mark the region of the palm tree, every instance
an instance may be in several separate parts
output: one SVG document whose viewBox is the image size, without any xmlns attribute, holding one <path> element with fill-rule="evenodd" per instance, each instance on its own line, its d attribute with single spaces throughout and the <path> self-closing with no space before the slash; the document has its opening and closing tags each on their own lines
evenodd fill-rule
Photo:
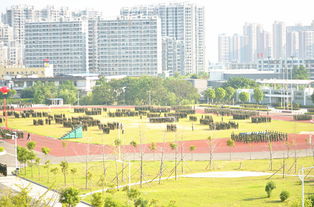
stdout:
<svg viewBox="0 0 314 207">
<path fill-rule="evenodd" d="M 231 160 L 231 148 L 235 146 L 235 142 L 231 139 L 228 139 L 227 142 L 227 146 L 230 147 L 229 159 Z"/>
<path fill-rule="evenodd" d="M 189 149 L 191 153 L 191 159 L 193 162 L 193 152 L 196 148 L 196 146 L 192 145 L 189 147 Z"/>
</svg>

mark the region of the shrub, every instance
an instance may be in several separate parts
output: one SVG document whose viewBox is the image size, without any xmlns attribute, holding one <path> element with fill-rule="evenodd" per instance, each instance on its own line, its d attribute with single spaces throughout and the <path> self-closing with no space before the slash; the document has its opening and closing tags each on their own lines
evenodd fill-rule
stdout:
<svg viewBox="0 0 314 207">
<path fill-rule="evenodd" d="M 295 115 L 293 116 L 294 120 L 311 120 L 312 118 L 312 116 L 310 115 L 300 114 L 302 115 Z"/>
<path fill-rule="evenodd" d="M 76 206 L 79 202 L 80 201 L 79 192 L 77 189 L 70 187 L 68 188 L 66 188 L 61 191 L 59 200 L 62 205 L 65 206 Z"/>
<path fill-rule="evenodd" d="M 314 195 L 310 195 L 309 197 L 308 195 L 307 201 L 308 199 L 310 204 L 311 202 L 311 205 L 309 206 L 314 207 Z"/>
<path fill-rule="evenodd" d="M 283 202 L 288 199 L 290 195 L 288 191 L 282 191 L 280 194 L 280 198 L 281 202 Z"/>
<path fill-rule="evenodd" d="M 271 181 L 267 183 L 265 187 L 265 190 L 269 199 L 270 195 L 271 196 L 272 191 L 276 188 L 276 184 L 272 181 Z"/>
<path fill-rule="evenodd" d="M 103 207 L 104 205 L 104 201 L 103 197 L 101 193 L 94 193 L 96 194 L 92 194 L 92 197 L 91 202 L 92 206 L 97 207 Z"/>
</svg>

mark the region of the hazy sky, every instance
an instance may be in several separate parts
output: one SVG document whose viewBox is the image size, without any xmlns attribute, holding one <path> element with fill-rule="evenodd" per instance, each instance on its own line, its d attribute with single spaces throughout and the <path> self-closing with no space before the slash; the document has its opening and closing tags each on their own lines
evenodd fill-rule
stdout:
<svg viewBox="0 0 314 207">
<path fill-rule="evenodd" d="M 206 16 L 205 20 L 206 28 L 206 39 L 207 55 L 210 60 L 215 61 L 217 60 L 217 46 L 218 48 L 217 38 L 219 33 L 238 33 L 242 32 L 242 27 L 245 22 L 264 24 L 264 28 L 269 31 L 271 31 L 271 25 L 276 20 L 283 21 L 290 25 L 300 23 L 308 26 L 314 18 L 314 0 L 229 0 L 192 0 L 187 2 L 195 3 L 206 7 L 205 8 Z M 64 6 L 68 7 L 71 9 L 83 9 L 88 8 L 102 11 L 105 16 L 115 16 L 119 14 L 119 9 L 124 6 L 135 6 L 141 4 L 153 4 L 171 2 L 164 0 L 114 0 L 110 1 L 100 0 L 0 0 L 0 11 L 3 12 L 7 8 L 15 4 L 24 4 L 33 5 L 37 8 L 41 8 L 47 5 L 53 5 L 57 7 Z M 173 2 L 183 2 L 181 1 L 170 1 Z"/>
</svg>

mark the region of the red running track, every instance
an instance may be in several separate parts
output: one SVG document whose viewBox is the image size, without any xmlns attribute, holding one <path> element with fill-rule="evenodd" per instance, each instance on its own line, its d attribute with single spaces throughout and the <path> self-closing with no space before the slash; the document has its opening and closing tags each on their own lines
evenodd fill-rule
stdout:
<svg viewBox="0 0 314 207">
<path fill-rule="evenodd" d="M 63 141 L 53 138 L 32 134 L 31 137 L 31 141 L 36 141 L 36 146 L 35 150 L 40 152 L 42 147 L 47 147 L 51 149 L 50 154 L 54 156 L 80 156 L 88 154 L 91 155 L 104 154 L 102 153 L 109 154 L 115 152 L 114 146 L 81 143 L 68 141 Z M 232 151 L 233 152 L 255 152 L 268 151 L 268 143 L 253 143 L 249 144 L 241 143 L 236 143 L 232 149 L 226 145 L 227 138 L 222 138 L 220 139 L 214 139 L 212 143 L 215 153 L 224 153 Z M 309 135 L 301 134 L 289 134 L 288 139 L 288 143 L 295 143 L 287 145 L 286 142 L 272 142 L 272 149 L 275 151 L 283 150 L 287 150 L 289 146 L 290 150 L 299 149 L 306 149 L 310 147 L 307 141 Z M 129 145 L 121 146 L 121 151 L 127 153 L 140 152 L 142 149 L 144 153 L 160 153 L 162 150 L 166 153 L 173 153 L 174 151 L 170 148 L 169 143 L 156 143 L 156 150 L 152 151 L 150 148 L 150 144 L 139 145 L 135 147 Z M 190 153 L 190 146 L 192 145 L 196 147 L 193 153 L 208 153 L 209 149 L 208 140 L 196 140 L 192 141 L 177 141 L 177 152 Z M 28 140 L 24 139 L 18 139 L 18 146 L 26 146 Z M 13 144 L 15 142 L 12 140 L 5 140 L 8 142 Z M 67 144 L 64 148 L 63 142 Z"/>
</svg>

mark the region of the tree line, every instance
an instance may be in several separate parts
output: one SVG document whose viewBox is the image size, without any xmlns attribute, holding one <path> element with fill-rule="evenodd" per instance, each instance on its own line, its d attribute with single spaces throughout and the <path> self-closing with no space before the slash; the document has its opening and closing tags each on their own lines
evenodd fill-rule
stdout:
<svg viewBox="0 0 314 207">
<path fill-rule="evenodd" d="M 80 104 L 83 105 L 111 105 L 115 104 L 120 105 L 144 105 L 148 104 L 157 105 L 174 105 L 189 104 L 197 102 L 199 99 L 199 95 L 197 91 L 190 82 L 179 78 L 167 78 L 143 76 L 144 77 L 128 77 L 121 79 L 115 79 L 108 81 L 105 77 L 101 77 L 96 83 L 91 92 L 84 96 L 81 93 Z M 66 81 L 57 86 L 52 82 L 39 82 L 41 81 L 35 83 L 32 87 L 24 89 L 21 93 L 21 98 L 32 98 L 34 104 L 42 104 L 47 103 L 47 98 L 63 98 L 65 104 L 74 104 L 78 103 L 78 91 L 73 82 L 71 81 Z"/>
<path fill-rule="evenodd" d="M 222 85 L 222 87 L 210 88 L 209 88 L 203 92 L 204 97 L 208 100 L 206 101 L 209 102 L 214 103 L 212 102 L 221 103 L 231 103 L 234 99 L 236 94 L 236 90 L 239 89 L 254 89 L 254 91 L 253 96 L 256 102 L 259 103 L 263 100 L 264 96 L 264 92 L 260 89 L 258 84 L 253 80 L 245 78 L 239 77 L 233 77 L 235 78 L 230 78 L 227 82 Z M 238 97 L 241 102 L 244 103 L 249 101 L 250 96 L 248 92 L 242 91 L 244 92 L 239 93 Z"/>
</svg>

